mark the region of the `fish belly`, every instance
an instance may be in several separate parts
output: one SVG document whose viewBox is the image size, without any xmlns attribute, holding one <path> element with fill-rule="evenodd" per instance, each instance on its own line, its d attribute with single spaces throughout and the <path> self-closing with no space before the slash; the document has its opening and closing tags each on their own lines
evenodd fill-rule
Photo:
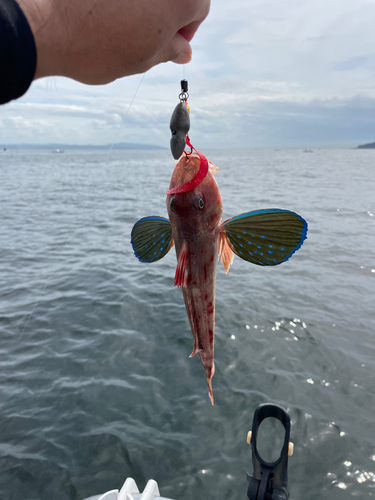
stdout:
<svg viewBox="0 0 375 500">
<path fill-rule="evenodd" d="M 206 241 L 204 245 L 195 243 L 189 259 L 189 275 L 187 287 L 182 287 L 185 304 L 191 327 L 194 339 L 194 348 L 191 357 L 198 353 L 204 367 L 209 388 L 209 394 L 213 404 L 213 400 L 211 384 L 211 379 L 214 373 L 214 340 L 215 318 L 215 292 L 218 242 Z"/>
</svg>

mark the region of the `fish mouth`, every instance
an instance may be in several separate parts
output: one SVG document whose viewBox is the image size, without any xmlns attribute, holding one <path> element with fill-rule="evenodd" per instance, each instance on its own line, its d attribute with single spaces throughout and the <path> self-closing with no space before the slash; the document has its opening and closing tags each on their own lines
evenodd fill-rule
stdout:
<svg viewBox="0 0 375 500">
<path fill-rule="evenodd" d="M 171 180 L 171 184 L 169 188 L 166 192 L 167 195 L 171 195 L 179 193 L 184 193 L 192 190 L 200 184 L 204 180 L 208 173 L 209 169 L 209 163 L 206 157 L 191 145 L 188 135 L 186 137 L 186 144 L 197 152 L 195 154 L 182 156 L 179 162 L 176 166 Z M 179 185 L 172 187 L 176 180 L 174 178 L 175 172 L 183 173 L 183 167 L 190 163 L 189 173 L 195 172 L 192 178 Z"/>
</svg>

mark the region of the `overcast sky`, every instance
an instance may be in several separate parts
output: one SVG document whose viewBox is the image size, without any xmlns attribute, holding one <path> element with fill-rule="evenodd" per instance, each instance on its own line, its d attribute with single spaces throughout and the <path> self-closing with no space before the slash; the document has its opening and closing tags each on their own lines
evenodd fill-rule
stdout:
<svg viewBox="0 0 375 500">
<path fill-rule="evenodd" d="M 185 77 L 189 82 L 191 117 L 190 139 L 198 149 L 224 147 L 344 147 L 375 141 L 375 0 L 212 0 L 211 12 L 192 42 L 194 60 L 184 67 L 171 63 L 163 64 L 144 74 L 122 79 L 106 86 L 90 87 L 61 77 L 41 79 L 35 82 L 25 96 L 0 108 L 0 144 L 37 143 L 106 144 L 116 142 L 149 143 L 169 147 L 169 120 L 180 93 L 180 80 Z"/>
</svg>

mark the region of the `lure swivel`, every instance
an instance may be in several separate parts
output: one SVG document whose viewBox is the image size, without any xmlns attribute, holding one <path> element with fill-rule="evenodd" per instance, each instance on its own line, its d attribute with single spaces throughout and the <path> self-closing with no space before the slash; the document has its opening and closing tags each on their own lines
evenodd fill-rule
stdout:
<svg viewBox="0 0 375 500">
<path fill-rule="evenodd" d="M 185 148 L 187 135 L 190 128 L 190 120 L 189 111 L 187 105 L 187 98 L 189 97 L 188 90 L 188 84 L 187 80 L 181 80 L 181 92 L 179 95 L 180 103 L 175 108 L 172 114 L 170 122 L 170 128 L 172 135 L 170 142 L 171 153 L 175 159 L 179 159 Z"/>
<path fill-rule="evenodd" d="M 247 493 L 247 500 L 287 500 L 289 497 L 289 492 L 287 487 L 288 475 L 287 477 L 288 456 L 293 455 L 293 443 L 289 443 L 290 431 L 290 419 L 289 415 L 282 407 L 272 404 L 263 404 L 258 406 L 254 413 L 252 431 L 248 436 L 248 442 L 252 448 L 253 476 L 247 475 L 249 483 Z M 257 436 L 259 427 L 262 421 L 269 417 L 273 417 L 279 420 L 283 425 L 285 429 L 284 443 L 281 452 L 280 456 L 275 462 L 269 463 L 263 460 L 260 456 L 257 449 Z"/>
<path fill-rule="evenodd" d="M 188 90 L 188 82 L 186 79 L 182 79 L 180 83 L 181 87 L 181 92 L 179 96 L 179 98 L 181 102 L 185 102 L 188 98 L 189 97 Z"/>
</svg>

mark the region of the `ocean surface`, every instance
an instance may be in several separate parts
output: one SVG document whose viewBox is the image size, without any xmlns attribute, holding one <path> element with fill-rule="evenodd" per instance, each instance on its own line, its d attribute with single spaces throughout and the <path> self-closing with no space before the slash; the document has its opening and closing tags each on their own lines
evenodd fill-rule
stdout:
<svg viewBox="0 0 375 500">
<path fill-rule="evenodd" d="M 266 150 L 204 151 L 220 169 L 216 176 L 224 203 L 223 219 L 254 209 L 274 207 L 297 211 L 309 224 L 308 239 L 290 261 L 272 269 L 253 265 L 236 258 L 228 274 L 218 266 L 216 297 L 215 375 L 213 381 L 215 407 L 209 401 L 204 371 L 198 356 L 188 359 L 194 343 L 180 290 L 173 286 L 176 259 L 174 250 L 158 263 L 142 264 L 134 257 L 130 241 L 131 226 L 142 216 L 154 214 L 166 216 L 165 195 L 174 166 L 170 151 L 66 151 L 59 155 L 48 151 L 0 151 L 0 500 L 78 500 L 120 487 L 128 475 L 134 478 L 142 490 L 150 477 L 157 481 L 162 495 L 177 500 L 246 498 L 246 472 L 252 473 L 251 448 L 245 442 L 256 406 L 269 401 L 280 405 L 290 413 L 295 451 L 289 462 L 290 500 L 335 500 L 375 498 L 375 150 Z M 262 435 L 262 457 L 267 460 L 277 458 L 281 440 L 277 425 L 268 422 Z"/>
</svg>

